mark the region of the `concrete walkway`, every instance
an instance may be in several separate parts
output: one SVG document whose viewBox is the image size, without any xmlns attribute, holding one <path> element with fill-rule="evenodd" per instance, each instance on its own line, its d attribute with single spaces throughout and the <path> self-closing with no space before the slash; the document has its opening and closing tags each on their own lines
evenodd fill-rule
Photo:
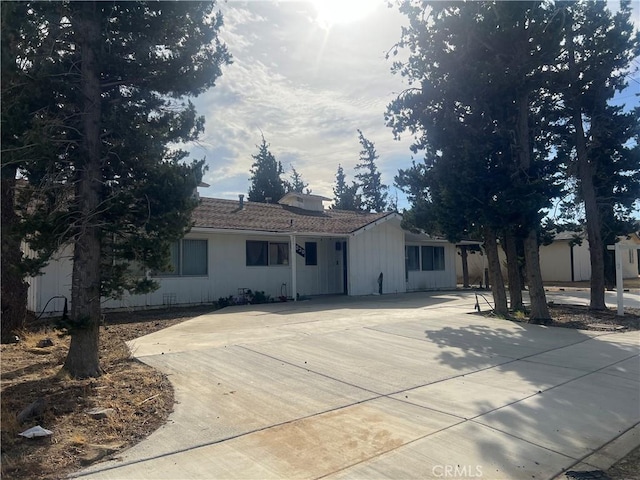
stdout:
<svg viewBox="0 0 640 480">
<path fill-rule="evenodd" d="M 158 479 L 421 478 L 552 479 L 567 469 L 603 469 L 640 443 L 640 336 L 638 332 L 620 333 L 592 332 L 520 324 L 472 315 L 475 300 L 472 293 L 422 293 L 360 298 L 337 297 L 292 303 L 225 308 L 133 341 L 133 352 L 140 360 L 168 374 L 175 389 L 177 405 L 167 424 L 113 461 L 97 464 L 75 476 L 94 479 Z"/>
</svg>

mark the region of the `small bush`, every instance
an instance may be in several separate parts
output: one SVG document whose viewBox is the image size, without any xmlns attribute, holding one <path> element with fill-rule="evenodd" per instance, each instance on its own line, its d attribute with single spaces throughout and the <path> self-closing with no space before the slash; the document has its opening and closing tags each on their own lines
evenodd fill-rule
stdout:
<svg viewBox="0 0 640 480">
<path fill-rule="evenodd" d="M 250 299 L 250 303 L 253 304 L 261 304 L 268 303 L 271 301 L 271 297 L 263 291 L 257 291 L 253 292 Z"/>
<path fill-rule="evenodd" d="M 233 297 L 231 295 L 227 297 L 220 297 L 216 303 L 217 307 L 218 308 L 223 308 L 234 305 L 235 303 Z"/>
</svg>

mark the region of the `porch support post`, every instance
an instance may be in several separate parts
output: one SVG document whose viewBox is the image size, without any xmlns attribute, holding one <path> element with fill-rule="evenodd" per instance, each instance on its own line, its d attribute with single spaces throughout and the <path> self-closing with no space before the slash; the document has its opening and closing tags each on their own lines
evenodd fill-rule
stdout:
<svg viewBox="0 0 640 480">
<path fill-rule="evenodd" d="M 622 256 L 621 252 L 622 246 L 618 243 L 606 246 L 608 250 L 614 250 L 615 254 L 616 282 L 617 304 L 617 316 L 624 316 L 623 289 L 623 283 Z"/>
<path fill-rule="evenodd" d="M 297 270 L 296 266 L 297 262 L 296 242 L 296 238 L 295 234 L 290 234 L 290 255 L 291 277 L 291 281 L 292 295 L 293 301 L 297 301 Z"/>
</svg>

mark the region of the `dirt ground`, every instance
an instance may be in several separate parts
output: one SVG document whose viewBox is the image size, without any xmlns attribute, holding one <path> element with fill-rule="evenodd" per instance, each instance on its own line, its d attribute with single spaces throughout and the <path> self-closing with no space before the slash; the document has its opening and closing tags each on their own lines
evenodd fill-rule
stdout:
<svg viewBox="0 0 640 480">
<path fill-rule="evenodd" d="M 72 380 L 59 373 L 70 343 L 68 337 L 60 338 L 48 323 L 41 323 L 22 335 L 20 343 L 1 346 L 1 422 L 2 478 L 23 479 L 59 479 L 92 463 L 117 456 L 119 452 L 144 439 L 166 421 L 173 408 L 174 399 L 171 384 L 164 375 L 132 358 L 125 344 L 129 340 L 176 324 L 212 309 L 211 305 L 194 308 L 108 314 L 101 329 L 100 357 L 104 374 L 97 379 Z M 551 311 L 555 326 L 591 329 L 640 329 L 640 310 L 628 311 L 622 320 L 613 311 L 594 313 L 584 307 L 553 305 Z M 607 473 L 612 480 L 640 479 L 640 451 L 636 450 Z M 53 436 L 37 439 L 27 439 L 17 435 L 36 424 L 53 432 Z M 17 418 L 22 411 L 37 401 L 34 414 L 20 423 Z M 105 418 L 93 418 L 88 412 L 95 408 L 109 409 Z M 52 346 L 37 346 L 46 338 L 53 342 Z"/>
</svg>

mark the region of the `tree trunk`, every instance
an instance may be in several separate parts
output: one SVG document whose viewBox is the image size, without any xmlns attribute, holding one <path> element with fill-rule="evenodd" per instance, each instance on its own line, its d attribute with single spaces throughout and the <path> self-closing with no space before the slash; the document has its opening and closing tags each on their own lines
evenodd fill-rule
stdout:
<svg viewBox="0 0 640 480">
<path fill-rule="evenodd" d="M 490 227 L 484 227 L 484 243 L 487 256 L 489 274 L 492 292 L 494 299 L 494 309 L 496 314 L 503 316 L 508 316 L 507 300 L 498 252 L 497 240 L 495 231 Z"/>
<path fill-rule="evenodd" d="M 505 252 L 507 260 L 508 286 L 510 301 L 510 306 L 512 311 L 523 311 L 524 309 L 522 293 L 522 288 L 520 272 L 520 264 L 517 249 L 516 238 L 512 232 L 507 232 L 505 235 Z"/>
<path fill-rule="evenodd" d="M 525 225 L 528 230 L 527 235 L 524 239 L 524 251 L 531 308 L 530 321 L 537 323 L 547 323 L 551 321 L 542 280 L 539 259 L 539 248 L 537 238 L 537 231 L 540 221 L 536 212 L 525 212 L 523 217 Z M 519 164 L 520 170 L 528 174 L 531 169 L 531 158 L 532 152 L 531 147 L 529 125 L 529 107 L 528 92 L 523 92 L 518 98 L 518 110 L 517 131 L 519 151 Z"/>
<path fill-rule="evenodd" d="M 572 121 L 575 132 L 576 151 L 578 176 L 580 188 L 585 207 L 585 212 L 591 267 L 590 298 L 590 309 L 597 310 L 605 310 L 604 249 L 602 238 L 600 217 L 598 209 L 596 193 L 593 178 L 595 170 L 589 159 L 587 149 L 579 97 L 581 93 L 577 82 L 578 76 L 575 61 L 575 53 L 572 28 L 573 22 L 571 21 L 567 30 L 567 40 L 569 52 L 568 58 L 569 74 L 572 80 L 572 90 L 569 95 L 570 107 L 572 111 Z"/>
<path fill-rule="evenodd" d="M 580 186 L 585 207 L 585 211 L 591 268 L 590 299 L 590 309 L 597 310 L 605 310 L 604 250 L 605 247 L 602 240 L 596 194 L 593 182 L 592 166 L 588 158 L 581 116 L 579 110 L 573 117 L 576 141 L 576 148 Z"/>
<path fill-rule="evenodd" d="M 18 218 L 15 211 L 16 166 L 12 165 L 2 166 L 2 180 L 0 193 L 1 197 L 1 224 L 2 228 L 1 267 L 1 343 L 8 343 L 13 342 L 18 333 L 24 328 L 26 319 L 28 285 L 24 280 L 20 265 L 22 260 L 21 239 L 14 231 L 18 223 Z"/>
<path fill-rule="evenodd" d="M 530 323 L 547 325 L 551 320 L 541 275 L 539 257 L 539 248 L 536 231 L 532 229 L 524 240 L 524 250 L 531 308 L 529 319 Z"/>
<path fill-rule="evenodd" d="M 80 231 L 74 246 L 70 319 L 74 327 L 69 351 L 63 368 L 74 378 L 98 377 L 101 373 L 98 350 L 100 315 L 101 311 L 100 298 L 100 260 L 101 248 L 99 227 L 95 223 L 94 216 L 99 207 L 102 184 L 100 136 L 101 96 L 98 65 L 96 55 L 99 46 L 100 34 L 99 25 L 96 19 L 96 6 L 94 1 L 81 4 L 76 19 L 77 23 L 78 41 L 82 57 L 81 72 L 81 89 L 83 96 L 82 133 L 83 163 L 79 165 L 76 186 L 75 200 L 80 210 Z"/>
<path fill-rule="evenodd" d="M 462 268 L 463 278 L 463 288 L 470 288 L 469 280 L 468 259 L 468 247 L 465 245 L 460 245 L 459 248 L 460 248 Z"/>
</svg>

